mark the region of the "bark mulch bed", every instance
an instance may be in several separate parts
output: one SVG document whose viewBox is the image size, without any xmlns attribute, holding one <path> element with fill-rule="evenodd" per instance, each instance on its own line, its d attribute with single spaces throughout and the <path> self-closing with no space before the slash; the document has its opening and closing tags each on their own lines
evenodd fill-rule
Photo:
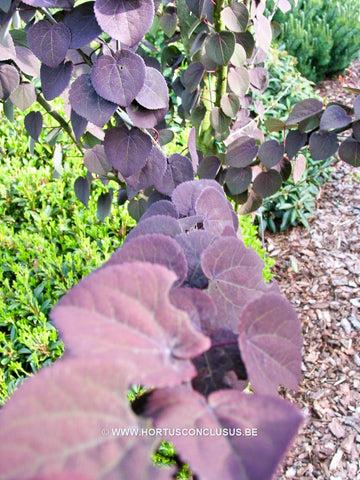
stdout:
<svg viewBox="0 0 360 480">
<path fill-rule="evenodd" d="M 324 185 L 318 203 L 318 210 L 309 230 L 299 226 L 281 234 L 266 234 L 266 246 L 269 252 L 277 261 L 275 269 L 276 277 L 282 291 L 295 307 L 301 320 L 304 344 L 302 369 L 303 377 L 298 393 L 283 390 L 284 397 L 300 407 L 304 415 L 304 423 L 282 467 L 274 478 L 279 479 L 360 480 L 360 258 L 360 176 L 355 176 L 358 171 L 339 161 L 334 170 L 331 180 Z M 325 98 L 324 87 L 336 97 L 337 89 L 342 87 L 341 82 L 333 81 L 333 91 L 328 83 L 322 84 L 321 93 Z M 353 81 L 360 69 L 360 62 L 355 62 L 355 72 L 352 76 Z M 351 103 L 348 95 L 341 92 Z"/>
</svg>

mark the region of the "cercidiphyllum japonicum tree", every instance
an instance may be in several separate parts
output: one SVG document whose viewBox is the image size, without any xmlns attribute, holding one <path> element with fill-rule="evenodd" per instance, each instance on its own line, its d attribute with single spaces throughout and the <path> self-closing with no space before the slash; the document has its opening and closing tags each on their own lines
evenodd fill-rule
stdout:
<svg viewBox="0 0 360 480">
<path fill-rule="evenodd" d="M 160 439 L 152 436 L 116 436 L 112 428 L 184 428 L 223 429 L 223 436 L 171 436 L 179 455 L 199 479 L 270 479 L 296 432 L 302 418 L 297 409 L 275 395 L 279 384 L 296 389 L 300 376 L 301 352 L 300 323 L 294 310 L 275 284 L 263 283 L 262 263 L 254 251 L 245 248 L 238 231 L 237 218 L 223 190 L 238 200 L 246 200 L 244 210 L 256 208 L 264 197 L 273 193 L 290 169 L 290 161 L 307 141 L 315 159 L 333 155 L 338 148 L 337 132 L 352 127 L 353 135 L 340 145 L 339 157 L 358 166 L 359 122 L 337 104 L 326 107 L 312 98 L 295 106 L 286 124 L 279 121 L 268 122 L 272 130 L 294 127 L 286 137 L 285 146 L 273 140 L 266 141 L 249 115 L 249 86 L 262 91 L 268 80 L 261 64 L 271 39 L 270 21 L 263 16 L 264 1 L 247 2 L 201 1 L 154 2 L 150 0 L 99 0 L 74 5 L 73 0 L 28 0 L 24 2 L 4 0 L 0 3 L 2 32 L 0 90 L 8 114 L 12 104 L 26 110 L 36 99 L 75 140 L 90 174 L 75 183 L 77 195 L 87 202 L 91 173 L 116 182 L 125 190 L 133 213 L 137 210 L 140 221 L 107 264 L 81 281 L 54 308 L 51 317 L 65 342 L 65 356 L 26 381 L 5 405 L 0 416 L 0 479 L 60 479 L 170 478 L 171 472 L 154 468 L 149 460 Z M 143 39 L 159 7 L 164 32 L 176 35 L 179 26 L 189 66 L 174 85 L 181 97 L 181 112 L 194 123 L 189 140 L 190 158 L 176 153 L 167 158 L 158 145 L 170 136 L 163 123 L 169 104 L 168 85 L 152 59 L 141 55 Z M 151 388 L 136 412 L 127 401 L 127 390 L 135 382 Z M 41 112 L 30 112 L 24 124 L 35 142 L 41 133 L 43 120 Z M 49 101 L 66 92 L 70 123 L 52 110 Z M 111 190 L 99 200 L 100 212 L 106 213 L 112 198 Z M 254 395 L 242 392 L 250 380 Z M 358 99 L 354 106 L 355 118 L 360 118 Z M 255 428 L 258 436 L 245 436 Z"/>
</svg>

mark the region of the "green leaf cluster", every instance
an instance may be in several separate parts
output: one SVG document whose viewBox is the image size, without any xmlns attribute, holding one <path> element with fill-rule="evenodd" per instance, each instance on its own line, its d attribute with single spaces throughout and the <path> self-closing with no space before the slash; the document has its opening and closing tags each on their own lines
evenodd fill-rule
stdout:
<svg viewBox="0 0 360 480">
<path fill-rule="evenodd" d="M 298 70 L 311 81 L 318 82 L 326 77 L 330 77 L 343 72 L 358 55 L 360 48 L 360 4 L 358 0 L 350 0 L 346 2 L 342 2 L 335 0 L 299 0 L 287 14 L 277 11 L 273 19 L 281 25 L 281 33 L 278 39 L 279 45 L 284 44 L 287 51 L 298 59 Z"/>
</svg>

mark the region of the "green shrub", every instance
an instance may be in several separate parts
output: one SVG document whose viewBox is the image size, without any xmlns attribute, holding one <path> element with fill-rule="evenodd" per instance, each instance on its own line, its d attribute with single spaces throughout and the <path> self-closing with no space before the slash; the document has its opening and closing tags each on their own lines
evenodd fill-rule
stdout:
<svg viewBox="0 0 360 480">
<path fill-rule="evenodd" d="M 285 44 L 286 50 L 298 59 L 298 68 L 302 75 L 315 82 L 321 81 L 325 77 L 330 77 L 343 72 L 358 55 L 360 48 L 360 2 L 356 0 L 350 0 L 346 2 L 331 0 L 299 0 L 297 5 L 285 14 L 277 11 L 273 19 L 281 24 L 282 31 L 278 40 L 279 44 Z"/>
</svg>

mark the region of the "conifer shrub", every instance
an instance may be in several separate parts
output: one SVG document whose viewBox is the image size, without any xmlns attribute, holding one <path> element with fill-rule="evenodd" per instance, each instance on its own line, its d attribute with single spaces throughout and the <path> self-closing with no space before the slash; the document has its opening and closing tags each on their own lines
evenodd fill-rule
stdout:
<svg viewBox="0 0 360 480">
<path fill-rule="evenodd" d="M 274 18 L 281 26 L 281 33 L 279 39 L 279 45 L 284 44 L 287 51 L 298 59 L 298 68 L 302 75 L 312 81 L 317 82 L 326 77 L 331 77 L 344 71 L 357 56 L 360 49 L 360 4 L 358 0 L 351 0 L 347 2 L 318 0 L 299 0 L 296 6 L 286 13 L 277 12 Z"/>
</svg>

